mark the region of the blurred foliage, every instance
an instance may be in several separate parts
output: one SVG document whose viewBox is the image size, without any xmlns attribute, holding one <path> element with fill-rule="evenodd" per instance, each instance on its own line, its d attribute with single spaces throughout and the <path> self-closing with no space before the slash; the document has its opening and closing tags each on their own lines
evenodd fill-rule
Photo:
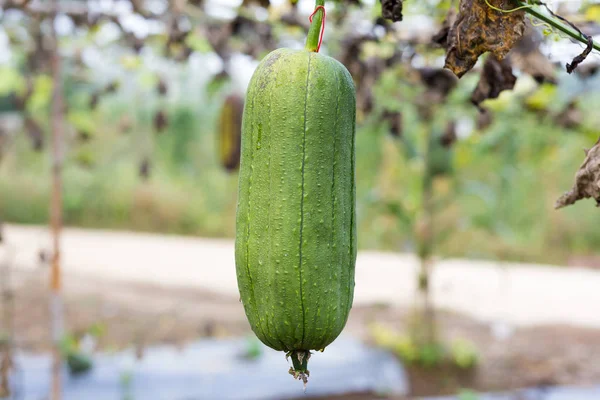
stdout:
<svg viewBox="0 0 600 400">
<path fill-rule="evenodd" d="M 479 356 L 477 351 L 473 344 L 463 339 L 446 344 L 441 342 L 420 344 L 416 343 L 409 335 L 400 334 L 391 329 L 379 324 L 374 324 L 369 327 L 369 332 L 372 339 L 376 345 L 391 351 L 408 364 L 413 365 L 418 365 L 427 368 L 432 368 L 444 365 L 451 365 L 460 369 L 467 370 L 477 367 Z"/>
<path fill-rule="evenodd" d="M 574 169 L 580 164 L 584 148 L 599 137 L 597 115 L 586 113 L 576 129 L 566 129 L 556 124 L 552 109 L 558 88 L 532 87 L 523 92 L 508 93 L 485 103 L 494 113 L 493 123 L 482 133 L 472 126 L 477 113 L 466 101 L 476 81 L 467 76 L 451 96 L 443 114 L 457 116 L 459 129 L 473 130 L 454 145 L 451 176 L 436 178 L 434 185 L 445 205 L 439 216 L 439 230 L 448 232 L 444 240 L 436 244 L 438 255 L 509 259 L 560 263 L 572 254 L 593 253 L 600 243 L 596 218 L 585 202 L 560 212 L 552 210 L 552 201 L 571 185 Z M 67 224 L 88 227 L 128 229 L 209 236 L 233 236 L 238 178 L 222 171 L 216 149 L 219 100 L 196 102 L 194 106 L 182 96 L 166 104 L 170 120 L 166 133 L 156 137 L 154 143 L 148 143 L 145 131 L 151 130 L 154 104 L 150 101 L 133 110 L 128 107 L 129 95 L 121 93 L 104 99 L 93 113 L 74 109 L 68 116 L 75 129 L 93 133 L 94 139 L 67 156 L 65 168 L 65 220 Z M 418 117 L 413 100 L 422 94 L 418 87 L 390 84 L 402 76 L 403 70 L 392 70 L 385 73 L 375 88 L 376 98 L 375 110 L 357 129 L 357 185 L 359 229 L 359 245 L 363 248 L 412 251 L 416 248 L 410 221 L 419 208 L 422 162 L 411 143 L 419 143 L 425 129 Z M 34 152 L 25 136 L 18 134 L 0 166 L 0 213 L 5 221 L 44 224 L 48 219 L 49 167 L 48 154 Z M 388 134 L 389 125 L 377 116 L 382 104 L 402 112 L 404 135 L 412 140 L 399 140 Z M 152 177 L 146 181 L 138 180 L 139 164 L 146 152 L 152 154 Z M 121 133 L 123 110 L 137 120 L 131 133 Z M 591 92 L 579 101 L 582 109 L 590 109 L 600 100 Z M 216 97 L 223 99 L 227 91 L 222 89 Z M 381 199 L 390 205 L 386 208 L 381 206 Z"/>
<path fill-rule="evenodd" d="M 263 350 L 264 348 L 262 343 L 254 336 L 250 336 L 246 338 L 245 348 L 242 357 L 247 360 L 252 361 L 259 359 L 263 354 Z"/>
<path fill-rule="evenodd" d="M 62 339 L 60 345 L 60 349 L 62 356 L 66 361 L 70 374 L 75 375 L 83 374 L 89 371 L 93 368 L 93 347 L 95 347 L 95 341 L 106 333 L 106 326 L 100 323 L 94 323 L 83 332 L 73 333 L 66 334 Z M 88 343 L 82 344 L 87 339 Z"/>
<path fill-rule="evenodd" d="M 458 400 L 478 400 L 481 398 L 480 397 L 477 393 L 473 391 L 468 389 L 463 389 L 465 390 L 462 390 L 457 394 Z"/>
<path fill-rule="evenodd" d="M 556 213 L 552 208 L 553 200 L 572 185 L 573 174 L 583 159 L 581 148 L 588 148 L 600 135 L 598 109 L 600 98 L 591 88 L 599 86 L 598 77 L 561 76 L 558 85 L 538 84 L 527 75 L 520 74 L 515 88 L 481 104 L 491 116 L 485 127 L 477 127 L 478 110 L 469 103 L 477 82 L 477 74 L 466 74 L 427 124 L 418 114 L 424 88 L 411 77 L 415 69 L 406 65 L 442 66 L 444 49 L 429 46 L 422 38 L 444 20 L 451 1 L 405 2 L 403 25 L 426 20 L 415 29 L 396 31 L 379 19 L 380 6 L 331 5 L 324 51 L 345 61 L 356 79 L 361 105 L 357 130 L 357 210 L 360 248 L 399 251 L 418 251 L 415 227 L 423 197 L 422 185 L 425 169 L 437 170 L 432 183 L 435 200 L 435 255 L 473 257 L 562 263 L 572 255 L 594 254 L 600 243 L 597 217 L 586 202 Z M 96 37 L 111 21 L 104 21 L 62 39 L 65 58 L 64 86 L 67 101 L 64 182 L 65 224 L 85 227 L 127 229 L 207 236 L 233 237 L 238 178 L 219 167 L 218 140 L 219 109 L 227 95 L 244 90 L 244 72 L 272 46 L 302 43 L 305 22 L 292 7 L 271 7 L 269 18 L 253 18 L 248 9 L 231 19 L 231 25 L 219 26 L 213 17 L 186 33 L 184 42 L 193 53 L 185 63 L 162 59 L 167 34 L 157 34 L 141 45 L 125 33 L 116 43 Z M 15 129 L 0 164 L 0 219 L 20 223 L 43 224 L 48 221 L 50 155 L 31 149 L 31 139 L 22 133 L 25 127 Z M 14 56 L 0 66 L 0 106 L 3 111 L 0 121 L 20 108 L 8 106 L 23 97 L 27 100 L 22 112 L 43 129 L 34 131 L 36 144 L 48 136 L 48 106 L 53 83 L 43 70 L 34 76 L 27 75 L 23 63 L 31 56 L 26 47 L 13 46 Z M 426 138 L 438 139 L 450 121 L 456 125 L 458 139 L 449 152 L 437 147 L 427 162 L 422 155 Z M 268 40 L 255 49 L 246 36 L 261 31 Z M 7 19 L 5 27 L 11 40 L 18 30 L 14 20 Z M 231 27 L 233 33 L 228 43 L 220 35 Z M 596 6 L 590 5 L 583 11 L 593 19 Z M 574 115 L 563 116 L 570 104 Z M 166 120 L 157 127 L 157 114 Z M 292 22 L 275 23 L 279 17 Z"/>
</svg>

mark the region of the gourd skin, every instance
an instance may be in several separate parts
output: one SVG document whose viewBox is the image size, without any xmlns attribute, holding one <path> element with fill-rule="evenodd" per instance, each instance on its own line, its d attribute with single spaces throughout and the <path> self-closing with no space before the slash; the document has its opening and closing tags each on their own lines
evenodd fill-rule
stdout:
<svg viewBox="0 0 600 400">
<path fill-rule="evenodd" d="M 252 329 L 262 342 L 275 350 L 292 351 L 323 349 L 339 335 L 346 323 L 353 299 L 356 252 L 355 183 L 355 90 L 351 76 L 343 65 L 332 58 L 305 50 L 278 49 L 269 54 L 259 65 L 251 80 L 246 99 L 242 125 L 242 144 L 236 231 L 236 272 L 242 302 Z"/>
</svg>

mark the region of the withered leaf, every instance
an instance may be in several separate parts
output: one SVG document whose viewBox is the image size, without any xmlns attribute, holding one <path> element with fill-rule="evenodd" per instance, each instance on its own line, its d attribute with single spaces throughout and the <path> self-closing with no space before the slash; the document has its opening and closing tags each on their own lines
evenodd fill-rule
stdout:
<svg viewBox="0 0 600 400">
<path fill-rule="evenodd" d="M 270 5 L 270 0 L 243 0 L 242 5 L 247 7 L 253 4 L 255 4 L 264 8 L 268 8 Z"/>
<path fill-rule="evenodd" d="M 590 150 L 586 151 L 586 157 L 575 177 L 575 183 L 572 189 L 559 198 L 555 204 L 555 208 L 559 209 L 572 204 L 584 198 L 594 198 L 599 206 L 600 204 L 600 139 Z"/>
<path fill-rule="evenodd" d="M 508 59 L 499 60 L 491 54 L 487 59 L 482 70 L 479 81 L 471 97 L 472 104 L 479 106 L 484 100 L 489 99 L 497 98 L 503 90 L 508 90 L 513 89 L 517 79 L 512 71 L 512 67 Z"/>
<path fill-rule="evenodd" d="M 104 93 L 109 94 L 116 92 L 120 85 L 119 81 L 117 81 L 115 80 L 106 86 L 104 90 Z"/>
<path fill-rule="evenodd" d="M 456 130 L 456 122 L 454 121 L 450 121 L 447 125 L 442 136 L 440 138 L 440 144 L 445 148 L 450 148 L 455 143 L 458 138 Z"/>
<path fill-rule="evenodd" d="M 582 111 L 578 107 L 576 101 L 571 101 L 564 110 L 559 113 L 554 119 L 554 120 L 558 125 L 567 129 L 574 129 L 578 127 L 581 123 L 584 116 Z"/>
<path fill-rule="evenodd" d="M 445 69 L 425 67 L 418 70 L 421 80 L 426 86 L 429 92 L 433 92 L 438 93 L 441 99 L 445 99 L 448 95 L 457 85 L 457 78 L 452 73 Z"/>
<path fill-rule="evenodd" d="M 43 150 L 44 146 L 44 134 L 42 129 L 38 123 L 30 116 L 26 116 L 24 120 L 24 126 L 25 130 L 31 141 L 33 149 L 38 152 Z"/>
<path fill-rule="evenodd" d="M 90 98 L 89 103 L 89 107 L 91 110 L 95 110 L 97 107 L 100 99 L 100 95 L 98 92 L 94 92 Z"/>
<path fill-rule="evenodd" d="M 156 87 L 158 92 L 161 96 L 165 96 L 166 95 L 168 91 L 168 87 L 166 82 L 164 78 L 159 78 L 159 80 Z"/>
<path fill-rule="evenodd" d="M 92 137 L 92 133 L 87 130 L 77 130 L 76 135 L 77 139 L 81 142 L 88 142 Z"/>
<path fill-rule="evenodd" d="M 381 0 L 382 8 L 382 14 L 383 18 L 396 22 L 398 21 L 402 21 L 403 17 L 402 13 L 403 7 L 402 0 Z"/>
<path fill-rule="evenodd" d="M 388 122 L 390 127 L 390 135 L 396 138 L 401 138 L 403 129 L 402 127 L 403 121 L 403 116 L 401 112 L 389 110 L 385 109 L 382 115 L 382 119 Z"/>
<path fill-rule="evenodd" d="M 153 122 L 155 130 L 157 133 L 161 133 L 164 131 L 168 124 L 168 120 L 167 115 L 164 110 L 158 110 L 154 116 Z"/>
<path fill-rule="evenodd" d="M 449 69 L 460 78 L 475 65 L 479 56 L 484 53 L 489 51 L 499 59 L 503 59 L 521 36 L 525 30 L 524 11 L 521 10 L 509 13 L 505 13 L 495 10 L 488 5 L 485 0 L 461 0 L 460 4 L 459 13 L 455 22 L 449 33 L 445 68 Z M 497 8 L 508 10 L 514 8 L 513 0 L 488 0 L 490 4 Z"/>
<path fill-rule="evenodd" d="M 589 62 L 589 63 L 579 66 L 575 71 L 579 77 L 583 79 L 587 79 L 592 77 L 596 75 L 600 70 L 600 63 L 596 62 Z"/>
<path fill-rule="evenodd" d="M 141 161 L 138 168 L 138 174 L 141 179 L 145 181 L 146 180 L 150 177 L 151 169 L 151 164 L 150 160 L 146 157 L 144 157 Z"/>
<path fill-rule="evenodd" d="M 453 26 L 455 22 L 457 17 L 455 8 L 451 7 L 448 12 L 444 20 L 440 29 L 432 38 L 432 42 L 446 49 L 448 45 L 448 39 L 451 27 Z"/>
<path fill-rule="evenodd" d="M 526 31 L 521 39 L 516 43 L 509 56 L 513 65 L 521 71 L 532 76 L 540 84 L 546 82 L 556 84 L 556 69 L 552 62 L 540 51 L 539 47 L 542 41 L 541 34 L 528 23 Z"/>
</svg>

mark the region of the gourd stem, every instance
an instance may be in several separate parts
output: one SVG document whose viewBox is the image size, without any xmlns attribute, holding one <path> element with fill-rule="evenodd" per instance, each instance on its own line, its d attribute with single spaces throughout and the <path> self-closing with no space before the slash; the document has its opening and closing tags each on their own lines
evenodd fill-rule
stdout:
<svg viewBox="0 0 600 400">
<path fill-rule="evenodd" d="M 306 44 L 306 49 L 312 52 L 318 52 L 319 48 L 319 44 L 322 25 L 323 22 L 324 10 L 322 7 L 321 9 L 317 10 L 312 20 L 307 37 Z M 315 9 L 320 6 L 324 6 L 324 0 L 316 0 L 315 5 Z"/>
<path fill-rule="evenodd" d="M 308 371 L 307 367 L 309 358 L 310 358 L 310 354 L 308 351 L 299 350 L 293 351 L 291 355 L 293 367 L 296 373 L 307 373 Z"/>
</svg>

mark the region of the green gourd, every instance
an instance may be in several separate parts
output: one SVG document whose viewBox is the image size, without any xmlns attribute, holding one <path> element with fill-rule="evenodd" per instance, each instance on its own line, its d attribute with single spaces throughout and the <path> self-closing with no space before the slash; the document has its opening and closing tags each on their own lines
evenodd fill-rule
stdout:
<svg viewBox="0 0 600 400">
<path fill-rule="evenodd" d="M 292 359 L 291 375 L 306 382 L 308 376 L 307 363 L 311 350 L 322 350 L 337 338 L 346 323 L 353 300 L 356 248 L 355 185 L 355 129 L 356 105 L 354 84 L 348 70 L 335 59 L 319 54 L 310 33 L 306 50 L 277 49 L 266 56 L 256 69 L 248 88 L 242 123 L 242 143 L 236 230 L 236 271 L 241 300 L 252 329 L 262 342 L 273 349 L 286 352 Z M 320 27 L 321 17 L 318 12 L 311 28 L 312 33 Z"/>
</svg>

